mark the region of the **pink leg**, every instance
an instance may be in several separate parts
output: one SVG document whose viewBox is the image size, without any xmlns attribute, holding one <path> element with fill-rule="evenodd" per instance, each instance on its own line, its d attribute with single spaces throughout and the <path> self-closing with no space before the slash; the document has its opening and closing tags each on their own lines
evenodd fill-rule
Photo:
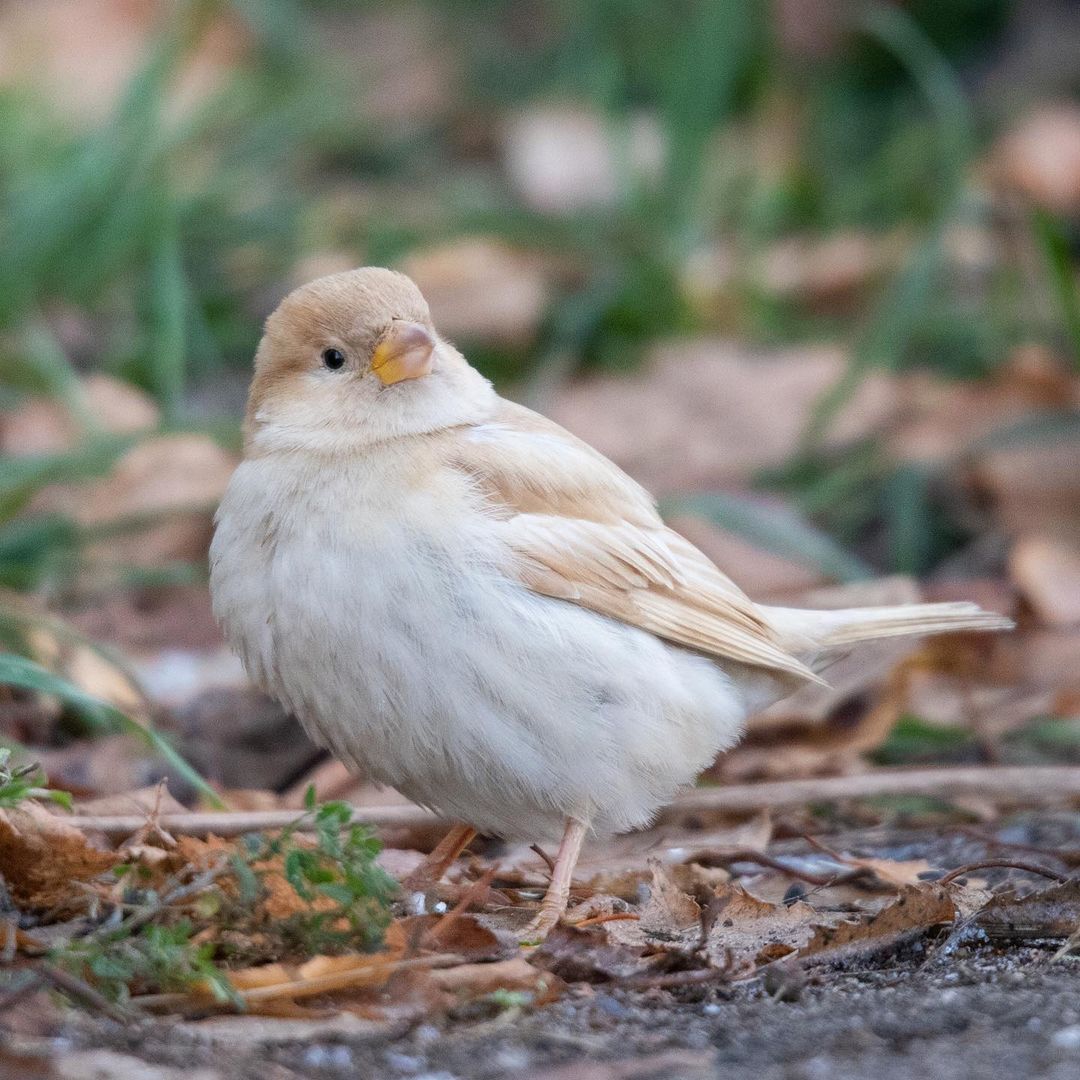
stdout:
<svg viewBox="0 0 1080 1080">
<path fill-rule="evenodd" d="M 453 827 L 416 869 L 409 874 L 401 883 L 406 890 L 422 890 L 440 881 L 449 868 L 466 847 L 470 844 L 477 834 L 475 829 L 465 824 L 458 824 Z"/>
<path fill-rule="evenodd" d="M 569 894 L 573 873 L 579 858 L 587 827 L 582 822 L 569 818 L 557 853 L 550 882 L 539 911 L 525 931 L 530 941 L 543 939 L 558 923 L 566 910 L 569 900 Z"/>
</svg>

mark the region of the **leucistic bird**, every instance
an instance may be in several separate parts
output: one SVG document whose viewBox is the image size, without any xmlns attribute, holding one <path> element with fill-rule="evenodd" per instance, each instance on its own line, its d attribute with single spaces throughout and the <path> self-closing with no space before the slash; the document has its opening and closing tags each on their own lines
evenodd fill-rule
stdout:
<svg viewBox="0 0 1080 1080">
<path fill-rule="evenodd" d="M 549 887 L 529 933 L 540 938 L 562 917 L 583 838 L 645 827 L 664 804 L 739 737 L 747 714 L 792 692 L 837 651 L 879 637 L 1007 628 L 1010 621 L 966 603 L 823 611 L 768 607 L 754 603 L 700 551 L 661 521 L 651 495 L 605 457 L 554 423 L 502 397 L 434 327 L 424 297 L 407 277 L 385 269 L 366 268 L 322 278 L 292 292 L 270 317 L 257 353 L 245 425 L 245 452 L 218 511 L 211 555 L 211 584 L 216 615 L 254 682 L 295 713 L 311 736 L 352 768 L 459 822 L 420 872 L 438 876 L 476 833 L 535 841 L 561 839 Z"/>
</svg>

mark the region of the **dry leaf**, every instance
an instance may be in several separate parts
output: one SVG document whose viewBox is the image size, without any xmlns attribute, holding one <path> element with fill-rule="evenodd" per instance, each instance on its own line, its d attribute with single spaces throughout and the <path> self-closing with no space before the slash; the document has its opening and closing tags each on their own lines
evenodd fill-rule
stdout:
<svg viewBox="0 0 1080 1080">
<path fill-rule="evenodd" d="M 1080 925 L 1080 880 L 1073 879 L 1043 889 L 1022 894 L 1012 890 L 994 895 L 978 914 L 976 924 L 993 937 L 1020 941 L 1038 938 L 1068 938 Z"/>
<path fill-rule="evenodd" d="M 644 368 L 633 374 L 593 378 L 573 384 L 557 397 L 551 410 L 552 417 L 596 447 L 657 494 L 721 488 L 745 482 L 756 470 L 785 463 L 797 450 L 815 402 L 842 377 L 850 361 L 841 350 L 822 346 L 758 353 L 721 340 L 697 339 L 657 345 Z M 872 375 L 864 379 L 830 426 L 827 445 L 838 446 L 876 431 L 896 409 L 895 384 L 884 376 Z"/>
<path fill-rule="evenodd" d="M 831 927 L 819 926 L 801 951 L 801 955 L 832 959 L 841 956 L 895 947 L 906 938 L 938 926 L 953 923 L 957 914 L 957 908 L 948 890 L 939 885 L 906 886 L 894 901 L 879 911 L 857 921 L 843 922 Z"/>
<path fill-rule="evenodd" d="M 669 519 L 668 523 L 707 555 L 717 566 L 729 568 L 732 573 L 737 573 L 739 586 L 752 598 L 761 600 L 800 594 L 813 587 L 826 584 L 827 579 L 821 571 L 804 563 L 787 559 L 764 550 L 758 545 L 734 533 L 720 528 L 700 517 L 678 516 Z"/>
<path fill-rule="evenodd" d="M 668 870 L 658 859 L 650 859 L 649 864 L 652 876 L 649 900 L 640 912 L 640 928 L 646 935 L 673 937 L 686 930 L 700 926 L 701 909 L 697 901 L 676 884 Z"/>
<path fill-rule="evenodd" d="M 228 972 L 229 980 L 248 1006 L 277 999 L 294 1000 L 328 993 L 382 985 L 399 966 L 397 953 L 381 952 L 370 954 L 352 954 L 344 956 L 317 956 L 298 967 L 276 963 Z"/>
<path fill-rule="evenodd" d="M 535 967 L 521 956 L 492 963 L 470 963 L 431 971 L 429 978 L 440 990 L 457 995 L 477 997 L 492 993 L 497 990 L 523 990 L 550 995 L 558 982 L 551 973 Z"/>
<path fill-rule="evenodd" d="M 710 926 L 705 949 L 713 962 L 721 966 L 733 961 L 739 967 L 747 962 L 764 963 L 797 951 L 809 940 L 820 923 L 829 921 L 829 917 L 801 901 L 786 906 L 761 900 L 737 883 L 723 883 L 717 887 L 706 908 L 705 919 Z M 701 925 L 666 928 L 662 933 L 651 933 L 642 923 L 627 921 L 604 922 L 600 927 L 613 944 L 639 947 L 663 945 L 668 951 L 681 951 L 692 954 L 700 947 Z"/>
<path fill-rule="evenodd" d="M 513 347 L 526 346 L 534 340 L 549 301 L 548 281 L 535 259 L 494 240 L 472 238 L 441 246 L 413 251 L 401 263 L 401 270 L 414 280 L 428 302 L 434 322 L 443 334 L 454 340 L 491 343 Z"/>
<path fill-rule="evenodd" d="M 840 857 L 844 863 L 856 869 L 864 869 L 871 872 L 880 882 L 886 885 L 901 888 L 921 885 L 924 879 L 922 875 L 930 873 L 934 869 L 928 861 L 923 859 L 907 860 L 896 860 L 881 858 L 865 858 L 855 857 L 844 854 Z"/>
<path fill-rule="evenodd" d="M 418 942 L 422 949 L 453 954 L 473 960 L 490 959 L 503 952 L 503 947 L 496 935 L 473 916 L 467 915 L 439 915 L 415 916 L 400 920 L 398 924 L 405 940 Z"/>
<path fill-rule="evenodd" d="M 994 500 L 996 513 L 1005 532 L 1011 536 L 1038 534 L 1045 537 L 1056 537 L 1073 546 L 1080 544 L 1080 442 L 1064 439 L 1053 442 L 1007 447 L 983 455 L 973 466 L 974 479 L 981 489 Z"/>
<path fill-rule="evenodd" d="M 708 951 L 714 962 L 722 963 L 729 952 L 736 963 L 751 960 L 757 963 L 764 963 L 800 950 L 822 922 L 829 921 L 829 917 L 802 901 L 789 905 L 773 904 L 760 900 L 736 883 L 719 887 L 709 912 L 713 922 L 708 941 Z"/>
<path fill-rule="evenodd" d="M 55 453 L 75 448 L 81 435 L 78 425 L 68 409 L 54 398 L 33 397 L 23 402 L 16 409 L 0 414 L 0 452 L 14 456 Z M 148 395 L 130 384 L 103 374 L 93 374 L 80 379 L 80 387 L 86 412 L 101 430 L 115 434 L 131 434 L 152 429 L 159 425 L 160 415 L 157 406 Z"/>
<path fill-rule="evenodd" d="M 1044 624 L 1064 627 L 1080 624 L 1080 547 L 1057 539 L 1031 535 L 1019 537 L 1010 554 L 1009 566 L 1012 578 Z"/>
<path fill-rule="evenodd" d="M 159 812 L 163 814 L 180 813 L 186 812 L 187 808 L 171 795 L 167 787 L 163 790 L 160 784 L 154 784 L 116 794 L 79 801 L 75 807 L 75 812 L 80 815 L 122 815 L 142 813 L 149 815 Z"/>
<path fill-rule="evenodd" d="M 72 888 L 72 882 L 88 882 L 121 861 L 116 853 L 93 847 L 83 833 L 28 799 L 18 806 L 0 810 L 0 879 L 5 883 L 13 901 L 20 907 L 42 909 L 82 901 L 82 894 Z"/>
<path fill-rule="evenodd" d="M 838 231 L 821 239 L 802 237 L 786 238 L 765 251 L 755 274 L 756 283 L 769 293 L 797 301 L 818 312 L 834 313 L 845 310 L 861 299 L 866 290 L 904 259 L 907 244 L 902 237 L 885 237 L 850 231 Z"/>
<path fill-rule="evenodd" d="M 995 151 L 996 174 L 1005 187 L 1023 194 L 1036 203 L 1056 213 L 1070 215 L 1080 211 L 1080 108 L 1075 103 L 1042 104 L 1003 138 Z"/>
<path fill-rule="evenodd" d="M 107 477 L 80 488 L 73 510 L 82 525 L 98 525 L 130 519 L 153 518 L 167 514 L 169 518 L 139 532 L 136 536 L 115 538 L 97 550 L 102 560 L 157 566 L 174 559 L 194 559 L 204 557 L 212 530 L 212 515 L 236 464 L 236 458 L 207 436 L 196 434 L 177 434 L 152 438 L 132 448 L 117 462 Z"/>
</svg>

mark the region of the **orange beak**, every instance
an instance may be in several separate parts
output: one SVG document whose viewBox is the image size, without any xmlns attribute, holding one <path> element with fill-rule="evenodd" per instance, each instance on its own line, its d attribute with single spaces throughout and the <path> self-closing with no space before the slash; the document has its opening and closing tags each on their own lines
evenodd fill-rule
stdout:
<svg viewBox="0 0 1080 1080">
<path fill-rule="evenodd" d="M 371 367 L 385 387 L 402 381 L 423 377 L 431 372 L 433 366 L 434 336 L 421 324 L 395 319 L 390 328 L 374 350 Z"/>
</svg>

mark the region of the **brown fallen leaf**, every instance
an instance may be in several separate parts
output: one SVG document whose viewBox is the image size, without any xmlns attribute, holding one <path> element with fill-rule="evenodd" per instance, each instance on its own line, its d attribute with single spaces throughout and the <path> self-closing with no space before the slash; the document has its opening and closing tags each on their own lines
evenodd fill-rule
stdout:
<svg viewBox="0 0 1080 1080">
<path fill-rule="evenodd" d="M 839 859 L 853 868 L 867 870 L 883 885 L 902 888 L 919 886 L 924 880 L 923 875 L 930 873 L 934 869 L 926 859 L 902 860 L 895 860 L 883 858 L 862 858 L 841 854 Z"/>
<path fill-rule="evenodd" d="M 697 901 L 686 892 L 674 881 L 668 868 L 656 858 L 649 861 L 652 877 L 649 899 L 640 912 L 639 927 L 645 935 L 674 937 L 682 932 L 700 926 L 701 908 Z"/>
<path fill-rule="evenodd" d="M 1019 193 L 1053 212 L 1067 215 L 1080 211 L 1080 107 L 1071 102 L 1041 104 L 1005 135 L 995 149 L 992 170 L 1000 184 L 1008 190 Z"/>
<path fill-rule="evenodd" d="M 957 914 L 957 908 L 947 888 L 930 884 L 905 887 L 894 901 L 876 913 L 855 921 L 844 921 L 832 926 L 818 926 L 810 939 L 801 949 L 800 956 L 832 960 L 843 956 L 894 948 L 907 938 L 953 922 Z"/>
<path fill-rule="evenodd" d="M 186 808 L 159 784 L 154 784 L 116 794 L 78 801 L 75 807 L 75 813 L 82 815 L 100 815 L 144 813 L 149 817 L 154 814 L 184 812 Z"/>
<path fill-rule="evenodd" d="M 205 555 L 212 529 L 211 515 L 223 493 L 237 461 L 234 455 L 221 448 L 214 440 L 202 434 L 171 434 L 148 439 L 129 450 L 103 479 L 78 487 L 72 496 L 72 509 L 77 520 L 84 526 L 99 526 L 130 520 L 160 520 L 133 536 L 114 537 L 105 545 L 96 545 L 94 551 L 101 562 L 158 566 L 171 560 L 200 558 Z"/>
<path fill-rule="evenodd" d="M 0 452 L 14 456 L 63 452 L 75 448 L 81 435 L 80 426 L 65 405 L 53 398 L 34 397 L 23 402 L 18 408 L 0 414 Z M 150 396 L 130 384 L 97 372 L 80 379 L 78 388 L 85 412 L 102 431 L 114 434 L 133 434 L 155 428 L 160 420 L 159 410 Z"/>
<path fill-rule="evenodd" d="M 1014 582 L 1045 625 L 1056 627 L 1080 625 L 1080 547 L 1056 538 L 1028 535 L 1019 538 L 1013 546 L 1009 560 L 1010 573 Z"/>
<path fill-rule="evenodd" d="M 789 237 L 764 251 L 754 279 L 766 292 L 801 303 L 811 310 L 826 313 L 848 310 L 865 295 L 866 290 L 904 259 L 907 242 L 903 236 L 880 236 L 848 230 L 833 233 L 821 239 L 806 237 Z"/>
<path fill-rule="evenodd" d="M 712 962 L 719 966 L 765 963 L 796 952 L 810 940 L 819 924 L 833 922 L 834 916 L 818 911 L 802 900 L 790 905 L 771 903 L 758 898 L 736 883 L 720 883 L 708 901 L 704 918 L 709 928 L 705 943 L 705 952 Z M 702 947 L 700 919 L 695 925 L 676 927 L 671 921 L 661 930 L 650 930 L 639 922 L 617 921 L 603 923 L 600 927 L 612 943 L 626 946 L 649 947 L 694 954 Z"/>
<path fill-rule="evenodd" d="M 500 990 L 517 990 L 533 992 L 543 996 L 544 1000 L 551 1000 L 561 982 L 554 975 L 533 965 L 522 956 L 490 963 L 468 963 L 432 970 L 429 977 L 436 987 L 442 991 L 461 996 L 478 997 Z"/>
<path fill-rule="evenodd" d="M 13 901 L 20 907 L 40 910 L 74 903 L 81 906 L 85 896 L 71 886 L 73 882 L 88 882 L 123 860 L 116 853 L 94 847 L 84 833 L 66 824 L 60 816 L 49 812 L 30 799 L 17 806 L 0 810 L 0 880 L 4 881 Z"/>
<path fill-rule="evenodd" d="M 402 261 L 401 269 L 415 281 L 429 303 L 433 319 L 447 337 L 465 342 L 483 342 L 512 347 L 528 345 L 536 336 L 549 300 L 548 278 L 533 258 L 492 239 L 474 238 L 412 252 Z"/>
<path fill-rule="evenodd" d="M 997 518 L 1006 534 L 1013 537 L 1034 534 L 1058 538 L 1071 545 L 1080 544 L 1080 441 L 1063 439 L 1052 442 L 1004 447 L 982 455 L 972 465 L 973 480 L 980 490 L 991 498 Z"/>
<path fill-rule="evenodd" d="M 758 545 L 732 532 L 721 529 L 702 518 L 683 515 L 669 518 L 668 524 L 698 547 L 719 567 L 737 568 L 740 587 L 754 599 L 798 595 L 813 587 L 827 584 L 827 579 L 821 571 L 804 563 L 784 558 L 764 550 Z"/>
<path fill-rule="evenodd" d="M 976 924 L 993 938 L 1017 940 L 1023 941 L 1038 938 L 1067 939 L 1080 925 L 1080 880 L 1073 879 L 1039 890 L 1023 893 L 1012 890 L 994 895 L 976 916 Z"/>
<path fill-rule="evenodd" d="M 415 942 L 425 951 L 452 953 L 469 960 L 492 959 L 504 953 L 504 946 L 496 935 L 471 915 L 451 915 L 442 916 L 430 915 L 409 917 L 399 921 L 398 925 L 405 940 Z"/>
<path fill-rule="evenodd" d="M 754 353 L 725 340 L 695 339 L 660 343 L 651 352 L 644 366 L 632 375 L 598 376 L 571 384 L 557 396 L 550 411 L 553 418 L 603 452 L 657 495 L 743 485 L 756 470 L 782 464 L 796 453 L 816 401 L 844 375 L 849 360 L 841 350 L 821 346 Z M 877 431 L 898 406 L 895 384 L 877 374 L 864 380 L 829 427 L 828 446 L 838 446 Z"/>
</svg>

